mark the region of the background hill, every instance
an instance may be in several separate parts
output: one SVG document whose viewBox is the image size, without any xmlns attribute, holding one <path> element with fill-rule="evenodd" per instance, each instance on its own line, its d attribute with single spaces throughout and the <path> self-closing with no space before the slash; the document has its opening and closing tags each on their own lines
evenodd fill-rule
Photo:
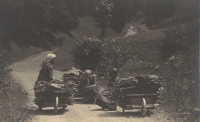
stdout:
<svg viewBox="0 0 200 122">
<path fill-rule="evenodd" d="M 15 43 L 21 47 L 26 46 L 34 46 L 38 47 L 47 48 L 57 45 L 61 45 L 64 39 L 60 38 L 55 38 L 55 34 L 62 32 L 69 36 L 69 37 L 74 38 L 73 35 L 77 36 L 77 39 L 83 36 L 99 36 L 101 29 L 97 25 L 101 22 L 96 17 L 97 14 L 94 7 L 99 5 L 99 0 L 82 0 L 76 1 L 66 0 L 62 2 L 60 1 L 55 2 L 51 0 L 48 2 L 35 0 L 31 1 L 21 0 L 17 1 L 11 0 L 2 0 L 0 5 L 1 11 L 0 18 L 0 41 L 5 47 L 9 47 L 11 41 Z M 107 32 L 107 38 L 113 38 L 117 36 L 121 36 L 126 34 L 127 29 L 132 25 L 138 27 L 138 30 L 152 29 L 156 29 L 175 25 L 195 20 L 198 20 L 199 6 L 198 1 L 194 0 L 153 0 L 155 1 L 147 0 L 120 0 L 116 1 L 114 0 L 110 0 L 114 6 L 113 11 L 110 13 L 112 17 L 110 21 L 110 26 Z"/>
</svg>

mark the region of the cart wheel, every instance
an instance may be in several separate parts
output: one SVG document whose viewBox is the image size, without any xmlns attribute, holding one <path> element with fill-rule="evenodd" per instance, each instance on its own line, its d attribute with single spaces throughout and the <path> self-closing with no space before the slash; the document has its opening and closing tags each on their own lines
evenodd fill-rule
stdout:
<svg viewBox="0 0 200 122">
<path fill-rule="evenodd" d="M 38 108 L 41 112 L 42 108 L 42 105 L 38 105 Z"/>
<path fill-rule="evenodd" d="M 55 101 L 54 110 L 54 114 L 57 114 L 58 108 L 58 103 L 59 101 L 57 96 L 56 95 Z"/>
<path fill-rule="evenodd" d="M 143 116 L 145 117 L 146 115 L 147 110 L 146 106 L 146 102 L 145 98 L 142 98 L 142 106 L 141 111 Z"/>
</svg>

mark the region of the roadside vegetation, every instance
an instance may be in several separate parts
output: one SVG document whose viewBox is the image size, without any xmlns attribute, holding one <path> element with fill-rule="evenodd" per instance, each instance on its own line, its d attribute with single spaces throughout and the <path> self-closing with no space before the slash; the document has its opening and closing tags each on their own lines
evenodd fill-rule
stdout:
<svg viewBox="0 0 200 122">
<path fill-rule="evenodd" d="M 198 38 L 199 21 L 195 22 L 198 11 L 195 7 L 199 6 L 195 1 L 187 0 L 184 1 L 180 0 L 152 0 L 99 0 L 96 2 L 93 0 L 59 0 L 55 2 L 54 0 L 42 1 L 34 0 L 30 1 L 24 0 L 1 0 L 0 3 L 0 69 L 0 121 L 5 122 L 17 122 L 22 119 L 26 113 L 24 106 L 27 98 L 26 93 L 20 84 L 16 83 L 15 79 L 11 79 L 9 76 L 10 69 L 8 68 L 9 64 L 22 59 L 30 55 L 41 51 L 55 49 L 59 46 L 59 50 L 53 52 L 58 56 L 55 69 L 63 71 L 75 66 L 82 69 L 92 69 L 101 75 L 107 76 L 107 73 L 111 67 L 116 67 L 120 68 L 119 77 L 126 77 L 130 76 L 154 74 L 165 78 L 166 87 L 161 102 L 161 107 L 172 115 L 191 122 L 197 118 L 198 114 L 195 110 L 199 107 L 199 75 L 198 68 L 199 64 L 198 53 L 199 46 L 198 42 Z M 137 25 L 144 24 L 148 27 L 148 31 L 139 32 L 135 35 L 130 37 L 118 39 L 112 39 L 117 36 L 121 36 L 127 23 L 134 23 L 137 21 L 144 20 Z M 64 33 L 67 38 L 62 38 L 58 33 Z M 107 80 L 101 80 L 102 84 L 106 85 Z M 80 23 L 81 18 L 86 19 Z M 92 22 L 93 26 L 90 26 Z"/>
<path fill-rule="evenodd" d="M 23 119 L 26 113 L 25 108 L 27 98 L 26 93 L 22 88 L 23 87 L 19 84 L 15 83 L 15 81 L 10 78 L 12 77 L 9 77 L 9 72 L 12 71 L 8 68 L 5 55 L 4 56 L 1 52 L 0 57 L 0 121 L 3 122 L 18 122 Z"/>
<path fill-rule="evenodd" d="M 26 108 L 27 96 L 26 92 L 24 91 L 22 86 L 21 85 L 17 83 L 9 77 L 7 77 L 4 81 L 4 83 L 1 83 L 0 92 L 0 98 L 1 96 L 0 103 L 0 113 L 1 113 L 0 117 L 0 121 L 3 122 L 19 122 L 23 120 L 27 115 L 27 110 L 24 108 Z"/>
<path fill-rule="evenodd" d="M 35 53 L 41 52 L 43 49 L 34 47 L 28 48 L 21 48 L 17 47 L 14 43 L 10 46 L 10 50 L 4 48 L 6 47 L 1 47 L 3 45 L 0 45 L 0 90 L 0 121 L 3 122 L 21 122 L 26 118 L 28 110 L 26 108 L 28 97 L 26 92 L 21 84 L 16 80 L 18 79 L 12 79 L 12 77 L 8 74 L 13 70 L 9 68 L 9 64 L 20 60 L 34 54 Z"/>
<path fill-rule="evenodd" d="M 199 22 L 195 22 L 193 23 L 189 23 L 182 25 L 175 26 L 171 28 L 166 29 L 163 31 L 164 37 L 158 40 L 152 40 L 142 41 L 132 40 L 132 48 L 131 52 L 133 60 L 128 62 L 122 69 L 121 74 L 124 77 L 134 75 L 148 74 L 152 74 L 160 76 L 165 78 L 165 84 L 167 85 L 165 93 L 163 94 L 162 105 L 161 105 L 166 111 L 171 112 L 173 116 L 177 115 L 181 118 L 183 118 L 187 121 L 195 121 L 198 117 L 198 112 L 194 110 L 199 107 L 199 88 L 198 86 L 199 82 L 198 78 L 199 74 L 198 67 L 199 63 L 198 54 L 198 34 Z"/>
</svg>

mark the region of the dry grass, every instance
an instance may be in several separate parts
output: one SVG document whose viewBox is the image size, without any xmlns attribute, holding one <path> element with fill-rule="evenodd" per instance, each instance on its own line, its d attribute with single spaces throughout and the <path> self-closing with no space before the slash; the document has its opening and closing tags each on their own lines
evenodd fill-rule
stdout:
<svg viewBox="0 0 200 122">
<path fill-rule="evenodd" d="M 14 82 L 16 81 L 12 80 L 10 79 L 12 78 L 7 78 L 5 82 L 2 85 L 1 83 L 0 92 L 0 97 L 1 95 L 0 104 L 0 121 L 3 122 L 19 122 L 25 118 L 27 111 L 25 110 L 27 98 L 27 94 L 24 90 L 20 84 Z"/>
<path fill-rule="evenodd" d="M 11 78 L 8 73 L 10 73 L 8 71 L 3 68 L 7 66 L 2 64 L 9 64 L 20 60 L 35 53 L 37 53 L 43 51 L 43 49 L 34 47 L 20 48 L 14 43 L 11 43 L 11 49 L 10 51 L 5 49 L 1 47 L 0 48 L 1 53 L 0 54 L 6 54 L 2 57 L 5 59 L 1 62 L 0 72 L 1 76 L 4 76 L 0 78 L 0 122 L 20 122 L 24 120 L 27 115 L 26 105 L 27 99 L 27 94 L 24 90 L 22 86 L 18 83 L 16 83 L 14 79 L 11 79 Z"/>
</svg>

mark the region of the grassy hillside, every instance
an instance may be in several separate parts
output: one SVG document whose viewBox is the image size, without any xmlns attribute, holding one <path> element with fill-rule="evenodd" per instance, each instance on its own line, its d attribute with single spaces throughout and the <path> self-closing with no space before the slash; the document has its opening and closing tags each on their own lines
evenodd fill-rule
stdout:
<svg viewBox="0 0 200 122">
<path fill-rule="evenodd" d="M 86 16 L 88 17 L 85 17 L 79 18 L 79 24 L 78 28 L 75 29 L 70 32 L 74 35 L 74 37 L 78 38 L 82 38 L 84 36 L 88 36 L 92 37 L 93 36 L 98 37 L 100 33 L 101 29 L 102 28 L 100 28 L 96 26 L 94 26 L 98 23 L 94 21 L 93 18 Z M 107 32 L 107 38 L 113 38 L 124 35 L 126 32 L 125 33 L 126 29 L 125 31 L 124 29 L 122 33 L 117 33 L 113 30 L 109 28 Z"/>
<path fill-rule="evenodd" d="M 178 24 L 182 24 L 188 22 L 194 21 L 199 19 L 199 3 L 197 1 L 193 0 L 189 1 L 186 0 L 184 1 L 185 0 L 181 1 L 178 7 L 177 7 L 175 12 L 168 18 L 167 18 L 158 24 L 154 27 L 152 28 L 161 28 L 173 26 Z"/>
</svg>

